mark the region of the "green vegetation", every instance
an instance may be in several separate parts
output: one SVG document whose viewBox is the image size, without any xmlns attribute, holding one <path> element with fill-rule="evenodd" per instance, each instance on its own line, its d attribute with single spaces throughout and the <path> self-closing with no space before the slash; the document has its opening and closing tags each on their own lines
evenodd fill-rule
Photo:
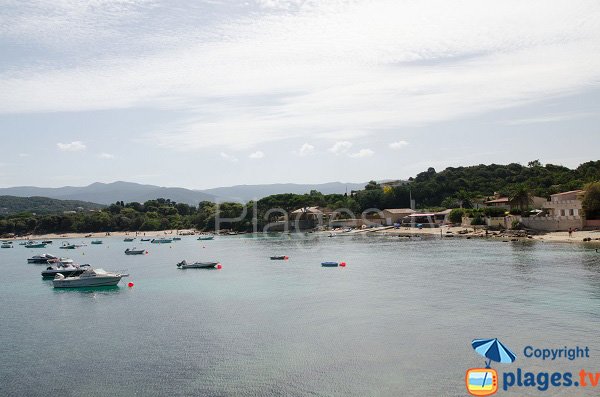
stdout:
<svg viewBox="0 0 600 397">
<path fill-rule="evenodd" d="M 583 198 L 582 204 L 586 219 L 593 220 L 600 219 L 600 182 L 590 183 L 591 184 L 586 185 L 586 192 Z"/>
<path fill-rule="evenodd" d="M 93 209 L 100 209 L 105 207 L 104 205 L 82 201 L 72 200 L 61 200 L 44 197 L 27 197 L 5 196 L 0 196 L 0 215 L 8 215 L 17 214 L 23 212 L 30 212 L 40 215 L 56 213 L 61 213 L 65 211 L 81 211 Z"/>
<path fill-rule="evenodd" d="M 518 164 L 500 165 L 483 165 L 455 168 L 451 167 L 439 173 L 432 167 L 410 179 L 410 183 L 402 186 L 382 186 L 374 181 L 369 182 L 364 189 L 350 194 L 323 194 L 314 190 L 306 194 L 276 194 L 248 204 L 200 202 L 197 207 L 164 199 L 150 200 L 143 203 L 134 202 L 125 204 L 121 201 L 96 211 L 89 211 L 91 203 L 69 202 L 40 198 L 10 198 L 11 203 L 22 200 L 20 206 L 12 204 L 12 208 L 28 212 L 0 216 L 0 234 L 124 231 L 151 231 L 155 230 L 196 228 L 200 230 L 214 230 L 219 219 L 218 228 L 245 231 L 253 230 L 255 209 L 259 228 L 284 216 L 299 208 L 317 206 L 332 209 L 348 209 L 358 216 L 367 209 L 409 208 L 411 195 L 419 208 L 458 208 L 450 213 L 451 222 L 460 223 L 464 215 L 473 219 L 474 224 L 482 223 L 485 216 L 499 217 L 504 216 L 504 210 L 498 208 L 472 209 L 474 202 L 483 200 L 498 192 L 515 200 L 519 207 L 510 212 L 525 214 L 533 196 L 548 196 L 554 193 L 588 187 L 588 193 L 584 200 L 584 208 L 588 219 L 600 219 L 600 182 L 600 161 L 587 162 L 573 170 L 565 167 L 550 164 L 542 165 L 537 159 L 524 166 Z M 39 210 L 38 200 L 45 203 L 54 202 L 54 207 L 47 205 L 45 211 Z M 64 214 L 64 210 L 71 210 L 80 206 L 79 212 Z"/>
</svg>

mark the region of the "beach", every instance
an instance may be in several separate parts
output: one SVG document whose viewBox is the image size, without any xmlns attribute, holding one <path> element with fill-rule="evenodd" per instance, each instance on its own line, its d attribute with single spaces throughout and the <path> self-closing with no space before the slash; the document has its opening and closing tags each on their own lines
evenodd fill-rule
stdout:
<svg viewBox="0 0 600 397">
<path fill-rule="evenodd" d="M 507 230 L 503 232 L 489 231 L 487 236 L 483 228 L 444 226 L 440 228 L 402 228 L 398 229 L 389 226 L 369 229 L 357 229 L 349 232 L 333 231 L 320 231 L 315 233 L 338 236 L 364 234 L 370 234 L 405 237 L 427 236 L 445 238 L 485 238 L 502 241 L 514 239 L 523 240 L 530 240 L 563 243 L 588 243 L 600 246 L 600 230 L 582 231 L 574 231 L 571 236 L 566 232 L 540 232 L 513 230 Z M 25 237 L 18 237 L 2 240 L 12 240 L 16 241 L 29 240 L 59 240 L 100 239 L 108 236 L 105 231 L 96 233 L 69 233 L 32 235 Z M 169 230 L 138 232 L 128 232 L 122 231 L 110 232 L 110 236 L 115 237 L 153 238 L 157 237 L 198 234 L 202 232 L 192 229 L 184 230 Z"/>
</svg>

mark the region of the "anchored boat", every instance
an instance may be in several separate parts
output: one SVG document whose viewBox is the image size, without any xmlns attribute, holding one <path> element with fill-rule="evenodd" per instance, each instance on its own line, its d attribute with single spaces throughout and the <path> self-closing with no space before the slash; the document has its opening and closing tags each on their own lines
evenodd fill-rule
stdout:
<svg viewBox="0 0 600 397">
<path fill-rule="evenodd" d="M 180 269 L 191 269 L 189 268 L 205 269 L 214 268 L 219 266 L 221 265 L 217 262 L 197 262 L 190 264 L 186 263 L 188 262 L 184 260 L 176 265 Z"/>
<path fill-rule="evenodd" d="M 116 286 L 121 279 L 121 278 L 127 276 L 126 274 L 108 272 L 102 269 L 93 269 L 91 268 L 84 271 L 81 275 L 77 276 L 65 277 L 62 273 L 57 273 L 53 281 L 54 288 L 70 288 L 91 287 Z"/>
</svg>

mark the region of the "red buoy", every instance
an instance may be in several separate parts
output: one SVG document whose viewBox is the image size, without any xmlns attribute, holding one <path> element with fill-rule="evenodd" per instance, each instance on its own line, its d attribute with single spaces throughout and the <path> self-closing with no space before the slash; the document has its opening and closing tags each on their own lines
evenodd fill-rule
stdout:
<svg viewBox="0 0 600 397">
<path fill-rule="evenodd" d="M 133 282 L 129 282 L 128 285 L 129 288 L 131 288 L 135 285 L 134 284 Z"/>
<path fill-rule="evenodd" d="M 346 267 L 346 262 L 341 262 L 340 265 L 342 267 Z"/>
<path fill-rule="evenodd" d="M 288 256 L 284 256 L 284 260 L 288 260 L 290 258 Z"/>
<path fill-rule="evenodd" d="M 218 264 L 217 265 L 217 269 L 222 269 L 222 265 L 220 263 Z"/>
</svg>

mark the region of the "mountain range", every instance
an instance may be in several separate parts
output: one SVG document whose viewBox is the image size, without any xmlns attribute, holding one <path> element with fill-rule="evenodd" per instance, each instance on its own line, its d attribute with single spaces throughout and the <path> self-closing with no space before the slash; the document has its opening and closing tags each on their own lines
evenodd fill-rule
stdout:
<svg viewBox="0 0 600 397">
<path fill-rule="evenodd" d="M 28 186 L 0 188 L 0 195 L 23 197 L 45 197 L 63 200 L 76 200 L 108 205 L 117 201 L 132 202 L 141 202 L 158 198 L 163 198 L 178 202 L 195 205 L 202 201 L 235 201 L 244 202 L 255 199 L 259 199 L 273 194 L 288 193 L 294 193 L 301 194 L 316 190 L 324 194 L 332 194 L 337 193 L 342 194 L 347 191 L 362 189 L 366 183 L 346 183 L 336 182 L 320 184 L 276 184 L 254 185 L 242 185 L 201 190 L 195 190 L 173 187 L 164 187 L 128 182 L 119 181 L 111 183 L 94 183 L 90 185 L 81 187 L 68 186 L 56 188 L 45 188 Z"/>
</svg>

